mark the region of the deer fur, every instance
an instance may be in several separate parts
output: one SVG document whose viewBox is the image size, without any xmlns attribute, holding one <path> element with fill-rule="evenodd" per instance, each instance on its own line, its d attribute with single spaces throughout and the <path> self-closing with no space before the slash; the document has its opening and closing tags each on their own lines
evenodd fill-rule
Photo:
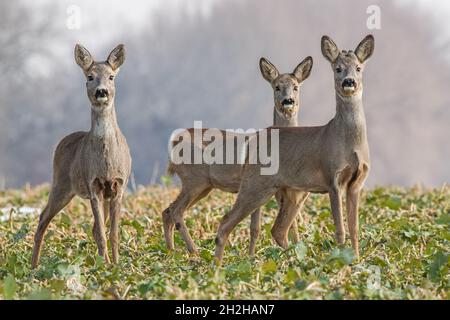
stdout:
<svg viewBox="0 0 450 320">
<path fill-rule="evenodd" d="M 175 227 L 179 230 L 182 237 L 185 242 L 190 253 L 197 253 L 197 249 L 188 231 L 183 218 L 185 211 L 207 195 L 213 188 L 232 193 L 238 192 L 241 181 L 242 164 L 176 164 L 169 162 L 168 174 L 177 174 L 182 184 L 181 191 L 177 198 L 163 212 L 164 233 L 167 246 L 170 251 L 174 249 L 173 233 Z M 309 77 L 312 67 L 313 61 L 311 57 L 307 57 L 294 69 L 293 73 L 279 74 L 277 68 L 265 58 L 261 58 L 260 67 L 262 75 L 272 86 L 274 93 L 274 125 L 281 126 L 298 126 L 297 119 L 299 107 L 299 88 L 303 81 Z M 250 255 L 254 254 L 257 239 L 260 232 L 261 219 L 260 208 L 253 209 L 251 220 L 251 236 L 249 248 Z M 298 241 L 298 229 L 295 219 L 292 223 L 292 231 L 293 241 Z M 296 207 L 298 211 L 306 198 L 307 194 L 297 193 L 298 202 Z M 283 188 L 276 196 L 281 211 L 283 211 Z M 228 135 L 225 139 L 233 139 L 240 134 L 232 136 Z M 186 129 L 192 137 L 194 129 Z M 233 158 L 237 159 L 237 147 Z M 247 139 L 252 135 L 246 135 L 243 139 Z M 198 147 L 205 148 L 207 144 Z M 223 145 L 227 145 L 224 140 Z"/>
<path fill-rule="evenodd" d="M 75 132 L 62 139 L 57 146 L 54 154 L 53 167 L 53 180 L 48 202 L 41 215 L 36 233 L 32 261 L 33 269 L 38 265 L 43 236 L 49 224 L 56 214 L 62 210 L 76 194 L 85 199 L 89 199 L 94 217 L 93 233 L 98 249 L 98 254 L 103 257 L 109 262 L 106 240 L 105 223 L 109 210 L 110 224 L 110 240 L 113 262 L 117 264 L 119 256 L 119 235 L 118 231 L 121 208 L 121 203 L 131 170 L 131 157 L 126 140 L 119 128 L 117 122 L 114 103 L 115 93 L 114 79 L 125 59 L 125 50 L 123 45 L 118 45 L 110 54 L 106 62 L 95 62 L 89 52 L 83 47 L 77 44 L 75 48 L 75 61 L 82 69 L 87 80 L 86 84 L 87 94 L 91 104 L 91 127 L 89 132 Z"/>
<path fill-rule="evenodd" d="M 322 37 L 321 46 L 323 55 L 331 64 L 334 74 L 336 101 L 336 113 L 333 119 L 324 126 L 311 127 L 269 128 L 269 130 L 279 130 L 279 171 L 274 175 L 260 175 L 260 164 L 246 164 L 242 172 L 240 189 L 234 206 L 223 218 L 217 231 L 215 258 L 219 265 L 222 261 L 224 249 L 231 232 L 239 222 L 270 199 L 276 192 L 283 188 L 293 189 L 299 191 L 329 194 L 333 219 L 336 230 L 335 235 L 338 243 L 343 244 L 345 240 L 342 212 L 342 197 L 346 192 L 347 202 L 348 225 L 352 244 L 357 257 L 359 253 L 358 232 L 358 209 L 360 192 L 367 177 L 370 165 L 365 116 L 362 101 L 363 84 L 362 75 L 366 62 L 374 51 L 374 39 L 372 35 L 368 35 L 360 42 L 355 51 L 340 51 L 332 40 L 326 36 Z M 283 214 L 279 214 L 272 229 L 272 234 L 277 243 L 283 248 L 287 247 L 287 232 L 297 212 L 287 192 Z"/>
</svg>

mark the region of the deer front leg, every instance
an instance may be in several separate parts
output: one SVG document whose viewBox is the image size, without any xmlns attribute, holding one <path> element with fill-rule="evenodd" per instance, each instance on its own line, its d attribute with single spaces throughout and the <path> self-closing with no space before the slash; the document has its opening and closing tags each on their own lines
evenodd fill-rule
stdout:
<svg viewBox="0 0 450 320">
<path fill-rule="evenodd" d="M 276 192 L 276 189 L 271 187 L 267 188 L 261 184 L 257 184 L 253 185 L 241 185 L 241 187 L 236 201 L 231 210 L 223 218 L 219 226 L 215 242 L 216 243 L 215 258 L 216 264 L 220 265 L 222 261 L 225 246 L 227 243 L 229 235 L 231 232 L 237 225 L 241 221 L 252 212 L 256 210 L 269 200 L 272 195 Z"/>
<path fill-rule="evenodd" d="M 295 205 L 291 200 L 284 196 L 283 201 L 283 210 L 279 212 L 277 216 L 274 224 L 271 231 L 272 236 L 278 245 L 285 249 L 288 247 L 288 232 L 292 225 L 297 213 L 297 209 Z"/>
<path fill-rule="evenodd" d="M 118 263 L 119 257 L 119 228 L 121 212 L 121 204 L 123 196 L 123 187 L 116 182 L 115 184 L 116 189 L 113 197 L 110 201 L 110 217 L 111 221 L 110 230 L 110 242 L 112 253 L 112 257 L 113 263 Z"/>
<path fill-rule="evenodd" d="M 337 243 L 341 245 L 345 243 L 345 231 L 343 222 L 342 209 L 342 205 L 341 192 L 338 187 L 334 187 L 329 191 L 329 195 L 331 204 L 331 209 L 335 227 L 336 231 L 335 230 L 335 235 Z"/>
<path fill-rule="evenodd" d="M 299 192 L 292 190 L 293 191 L 289 190 L 287 192 L 292 194 L 291 198 L 295 199 L 295 204 L 297 209 L 297 213 L 294 219 L 290 228 L 290 232 L 292 241 L 294 243 L 298 243 L 299 241 L 298 223 L 298 219 L 300 219 L 300 222 L 303 223 L 303 219 L 302 212 L 301 212 L 305 202 L 309 195 L 309 193 Z"/>
<path fill-rule="evenodd" d="M 288 235 L 289 231 L 293 232 L 293 228 L 295 228 L 294 233 L 296 234 L 297 238 L 294 235 L 294 243 L 298 242 L 298 230 L 296 218 L 299 212 L 308 196 L 308 193 L 299 192 L 294 190 L 289 189 L 285 189 L 282 193 L 282 199 L 283 209 L 279 213 L 276 218 L 274 225 L 272 229 L 272 235 L 274 239 L 281 247 L 286 248 L 288 247 Z"/>
<path fill-rule="evenodd" d="M 359 203 L 359 196 L 360 192 L 358 189 L 350 187 L 347 191 L 347 200 L 346 198 L 348 224 L 351 242 L 357 259 L 359 256 L 359 239 L 358 241 L 359 223 L 358 211 Z"/>
<path fill-rule="evenodd" d="M 359 242 L 358 238 L 359 228 L 359 207 L 360 195 L 364 182 L 367 177 L 369 169 L 368 165 L 364 163 L 360 165 L 355 180 L 350 183 L 347 189 L 346 201 L 347 211 L 347 219 L 352 246 L 355 252 L 356 258 L 359 258 Z"/>
<path fill-rule="evenodd" d="M 286 191 L 284 188 L 283 190 L 276 193 L 276 199 L 278 203 L 279 207 L 279 209 L 278 216 L 286 214 L 285 213 L 285 205 L 284 199 L 286 196 Z M 290 227 L 289 232 L 291 236 L 293 242 L 296 243 L 299 241 L 298 227 L 296 218 L 294 218 Z"/>
<path fill-rule="evenodd" d="M 103 204 L 103 197 L 102 190 L 96 192 L 91 192 L 90 200 L 92 211 L 94 216 L 94 220 L 93 235 L 97 245 L 98 249 L 98 254 L 103 257 L 108 264 L 110 262 L 108 257 L 106 240 L 104 220 L 103 214 L 101 209 L 100 209 Z"/>
</svg>

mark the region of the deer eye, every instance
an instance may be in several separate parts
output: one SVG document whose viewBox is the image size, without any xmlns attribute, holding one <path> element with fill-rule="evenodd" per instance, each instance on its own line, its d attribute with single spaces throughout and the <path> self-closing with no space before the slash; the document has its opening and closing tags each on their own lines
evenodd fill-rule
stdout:
<svg viewBox="0 0 450 320">
<path fill-rule="evenodd" d="M 92 75 L 91 77 L 90 74 L 88 77 L 88 81 L 92 81 L 94 79 Z"/>
<path fill-rule="evenodd" d="M 114 76 L 112 75 L 108 78 L 111 80 L 115 79 L 114 78 Z"/>
<path fill-rule="evenodd" d="M 341 67 L 337 67 L 336 70 L 337 73 L 341 73 L 342 72 L 342 68 Z"/>
<path fill-rule="evenodd" d="M 298 86 L 294 86 L 294 90 L 297 91 L 298 91 Z"/>
<path fill-rule="evenodd" d="M 276 91 L 280 91 L 280 87 L 278 86 L 276 86 L 275 89 Z"/>
<path fill-rule="evenodd" d="M 357 67 L 356 69 L 358 73 L 359 72 L 361 71 L 361 67 Z"/>
</svg>

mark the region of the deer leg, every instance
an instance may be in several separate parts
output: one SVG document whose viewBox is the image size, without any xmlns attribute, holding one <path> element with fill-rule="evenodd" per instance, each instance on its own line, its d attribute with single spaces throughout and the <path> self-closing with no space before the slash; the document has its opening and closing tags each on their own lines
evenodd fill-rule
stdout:
<svg viewBox="0 0 450 320">
<path fill-rule="evenodd" d="M 184 214 L 186 209 L 187 209 L 209 193 L 210 189 L 208 188 L 200 188 L 183 188 L 179 196 L 176 207 L 170 212 L 172 220 L 175 224 L 175 228 L 180 232 L 181 236 L 185 242 L 189 253 L 193 254 L 197 254 L 198 251 L 195 244 L 190 235 L 184 220 Z"/>
<path fill-rule="evenodd" d="M 241 185 L 241 187 L 236 201 L 233 207 L 223 218 L 219 226 L 216 239 L 215 240 L 216 244 L 215 257 L 216 263 L 220 264 L 222 260 L 225 246 L 227 242 L 229 234 L 237 225 L 241 221 L 252 212 L 256 210 L 269 200 L 272 195 L 276 192 L 276 188 L 271 187 L 267 187 L 260 183 L 256 189 L 254 184 L 250 185 Z"/>
<path fill-rule="evenodd" d="M 163 228 L 166 244 L 168 250 L 174 250 L 174 232 L 175 224 L 173 221 L 170 213 L 172 208 L 175 206 L 178 199 L 176 201 L 172 203 L 164 210 L 162 214 Z"/>
<path fill-rule="evenodd" d="M 283 202 L 283 209 L 277 216 L 273 227 L 272 228 L 271 232 L 274 239 L 278 245 L 285 249 L 288 247 L 288 232 L 292 225 L 294 220 L 297 213 L 297 209 L 295 205 L 288 197 L 284 197 Z"/>
<path fill-rule="evenodd" d="M 285 206 L 284 198 L 286 197 L 286 190 L 284 189 L 281 191 L 277 192 L 276 197 L 277 201 L 279 205 L 279 211 L 277 216 L 284 215 L 285 210 L 284 206 Z M 291 236 L 292 241 L 296 244 L 299 240 L 298 227 L 296 219 L 294 218 L 290 227 L 289 232 Z"/>
<path fill-rule="evenodd" d="M 103 202 L 103 209 L 104 225 L 106 226 L 108 222 L 110 219 L 110 201 L 106 199 L 104 199 Z"/>
<path fill-rule="evenodd" d="M 335 232 L 335 236 L 338 244 L 343 244 L 345 241 L 345 231 L 343 223 L 342 209 L 342 205 L 341 192 L 337 187 L 333 187 L 329 192 L 329 194 L 331 205 L 331 209 L 335 227 L 336 231 Z"/>
<path fill-rule="evenodd" d="M 276 200 L 277 198 L 279 208 L 277 216 L 281 216 L 285 214 L 285 210 L 284 206 L 286 205 L 284 199 L 285 197 L 286 199 L 286 190 L 281 190 L 283 191 L 278 191 L 276 195 Z M 293 242 L 296 243 L 299 241 L 298 228 L 296 219 L 294 219 L 289 229 L 289 232 L 291 236 Z"/>
<path fill-rule="evenodd" d="M 249 252 L 250 256 L 253 256 L 255 252 L 256 243 L 260 233 L 261 225 L 261 208 L 256 209 L 251 215 L 250 234 L 250 239 Z"/>
<path fill-rule="evenodd" d="M 298 222 L 298 218 L 300 218 L 300 221 L 303 222 L 301 211 L 305 202 L 309 195 L 309 193 L 299 192 L 295 191 L 291 191 L 287 190 L 288 194 L 291 194 L 291 198 L 295 199 L 295 202 L 297 213 L 292 223 L 290 228 L 290 232 L 291 238 L 293 243 L 298 243 L 299 241 Z"/>
<path fill-rule="evenodd" d="M 303 204 L 306 199 L 308 194 L 298 192 L 293 190 L 285 189 L 282 193 L 282 202 L 283 206 L 276 218 L 274 225 L 272 229 L 272 235 L 277 244 L 284 248 L 288 248 L 288 234 L 290 229 L 292 233 L 292 228 L 296 228 L 294 232 L 298 238 L 298 230 L 296 221 L 296 217 Z M 294 241 L 299 240 L 294 238 Z"/>
<path fill-rule="evenodd" d="M 359 257 L 359 242 L 358 238 L 359 226 L 359 207 L 360 193 L 362 189 L 364 182 L 367 177 L 369 169 L 368 165 L 365 163 L 360 164 L 362 165 L 358 165 L 358 170 L 355 179 L 349 183 L 349 185 L 347 189 L 346 200 L 348 224 L 351 242 L 357 259 Z M 360 163 L 359 158 L 357 153 L 358 164 Z"/>
<path fill-rule="evenodd" d="M 32 259 L 32 268 L 36 268 L 39 263 L 40 253 L 41 250 L 43 237 L 46 231 L 49 224 L 56 214 L 62 210 L 71 200 L 74 196 L 71 192 L 69 188 L 65 188 L 58 185 L 54 185 L 51 191 L 49 196 L 49 200 L 46 206 L 41 214 L 39 219 L 39 223 L 35 234 L 34 241 L 34 245 Z"/>
<path fill-rule="evenodd" d="M 110 242 L 112 253 L 112 261 L 117 264 L 119 259 L 119 227 L 121 212 L 121 203 L 123 195 L 123 190 L 121 186 L 115 193 L 113 197 L 110 201 L 110 217 L 111 221 L 110 230 Z"/>
<path fill-rule="evenodd" d="M 194 205 L 197 202 L 204 197 L 210 192 L 211 188 L 206 188 L 201 192 L 196 192 L 198 193 L 194 200 L 187 205 L 184 204 L 185 201 L 183 200 L 185 196 L 187 187 L 184 186 L 175 201 L 170 204 L 169 207 L 164 210 L 162 214 L 163 226 L 164 234 L 167 247 L 170 250 L 174 250 L 174 231 L 176 224 L 174 217 L 174 211 L 178 216 L 179 214 L 183 215 L 184 211 L 189 207 Z M 178 207 L 181 203 L 185 207 L 180 214 Z M 195 245 L 191 238 L 191 244 L 196 252 Z M 184 229 L 188 232 L 187 228 Z M 189 233 L 188 233 L 188 237 L 190 238 Z"/>
<path fill-rule="evenodd" d="M 358 211 L 359 203 L 359 189 L 350 187 L 347 191 L 346 200 L 348 224 L 351 242 L 355 253 L 356 257 L 359 257 L 359 239 L 358 241 L 359 223 Z"/>
<path fill-rule="evenodd" d="M 295 216 L 289 229 L 289 234 L 290 232 L 291 239 L 293 243 L 298 243 L 299 241 L 299 235 L 298 228 L 297 217 Z"/>
<path fill-rule="evenodd" d="M 91 192 L 90 201 L 92 210 L 94 217 L 93 235 L 97 245 L 98 249 L 98 254 L 103 257 L 108 264 L 109 262 L 109 258 L 107 250 L 107 244 L 105 230 L 104 219 L 102 210 L 100 208 L 101 205 L 103 205 L 103 190 L 101 189 L 96 192 Z"/>
</svg>

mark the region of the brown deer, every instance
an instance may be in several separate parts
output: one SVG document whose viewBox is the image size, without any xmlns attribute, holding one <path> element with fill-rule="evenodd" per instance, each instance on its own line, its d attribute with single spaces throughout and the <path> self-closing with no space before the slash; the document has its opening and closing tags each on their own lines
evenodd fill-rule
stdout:
<svg viewBox="0 0 450 320">
<path fill-rule="evenodd" d="M 182 185 L 181 191 L 175 201 L 171 203 L 169 207 L 163 211 L 163 219 L 165 239 L 169 251 L 174 249 L 173 231 L 175 227 L 179 230 L 182 237 L 185 242 L 190 253 L 197 253 L 197 249 L 188 231 L 183 218 L 185 211 L 207 195 L 213 188 L 232 193 L 237 193 L 241 182 L 241 176 L 242 164 L 185 164 L 176 164 L 169 162 L 168 174 L 177 174 L 181 181 Z M 312 57 L 307 57 L 294 69 L 293 73 L 280 74 L 274 65 L 264 58 L 260 58 L 260 67 L 262 75 L 272 86 L 274 93 L 274 124 L 278 126 L 298 126 L 297 117 L 299 109 L 299 88 L 303 81 L 309 77 L 313 63 Z M 259 208 L 255 208 L 251 218 L 251 238 L 249 248 L 250 255 L 254 254 L 257 239 L 260 232 L 261 216 Z M 297 209 L 298 211 L 306 198 L 307 194 L 297 192 Z M 298 241 L 298 234 L 297 225 L 294 218 L 292 225 L 292 231 L 293 241 Z M 281 190 L 276 197 L 281 211 L 283 211 L 283 195 Z M 228 135 L 226 139 L 240 139 L 239 134 L 232 136 Z M 187 130 L 192 137 L 194 133 L 193 128 Z M 237 158 L 237 148 L 235 148 L 233 159 Z M 206 144 L 198 147 L 202 149 L 208 147 Z M 172 141 L 178 141 L 177 135 Z M 244 138 L 248 139 L 249 135 Z"/>
<path fill-rule="evenodd" d="M 89 199 L 94 217 L 93 233 L 98 249 L 98 254 L 109 262 L 106 240 L 105 225 L 109 210 L 110 224 L 110 240 L 113 262 L 117 264 L 119 256 L 119 235 L 118 231 L 121 208 L 121 203 L 131 170 L 131 157 L 127 143 L 117 124 L 114 102 L 115 94 L 115 88 L 114 79 L 125 59 L 125 50 L 123 45 L 118 45 L 110 54 L 105 62 L 95 62 L 89 52 L 83 47 L 77 44 L 75 48 L 75 61 L 81 67 L 86 78 L 87 94 L 91 104 L 91 129 L 87 132 L 75 132 L 62 139 L 56 147 L 53 163 L 53 180 L 48 203 L 40 216 L 39 223 L 36 233 L 31 267 L 35 268 L 39 262 L 40 251 L 44 234 L 53 217 L 65 207 L 76 194 L 85 199 Z"/>
<path fill-rule="evenodd" d="M 366 62 L 374 51 L 374 39 L 372 35 L 368 35 L 360 42 L 355 51 L 340 51 L 334 42 L 327 36 L 323 36 L 321 42 L 322 53 L 331 64 L 334 74 L 336 101 L 336 115 L 327 125 L 314 127 L 271 128 L 267 130 L 279 130 L 279 171 L 273 175 L 260 175 L 261 164 L 246 164 L 242 172 L 240 189 L 234 206 L 223 218 L 220 224 L 216 239 L 215 259 L 218 264 L 222 263 L 223 254 L 229 235 L 236 225 L 249 214 L 269 200 L 271 196 L 282 188 L 294 189 L 299 191 L 329 194 L 333 219 L 336 230 L 335 235 L 338 243 L 343 244 L 345 240 L 342 212 L 342 196 L 346 191 L 348 223 L 352 245 L 357 256 L 359 252 L 358 235 L 358 208 L 360 192 L 368 174 L 370 164 L 364 111 L 362 101 L 363 86 L 362 75 Z M 288 247 L 287 236 L 288 230 L 296 214 L 288 193 L 284 199 L 284 211 L 277 217 L 271 232 L 275 240 L 283 249 Z"/>
</svg>

